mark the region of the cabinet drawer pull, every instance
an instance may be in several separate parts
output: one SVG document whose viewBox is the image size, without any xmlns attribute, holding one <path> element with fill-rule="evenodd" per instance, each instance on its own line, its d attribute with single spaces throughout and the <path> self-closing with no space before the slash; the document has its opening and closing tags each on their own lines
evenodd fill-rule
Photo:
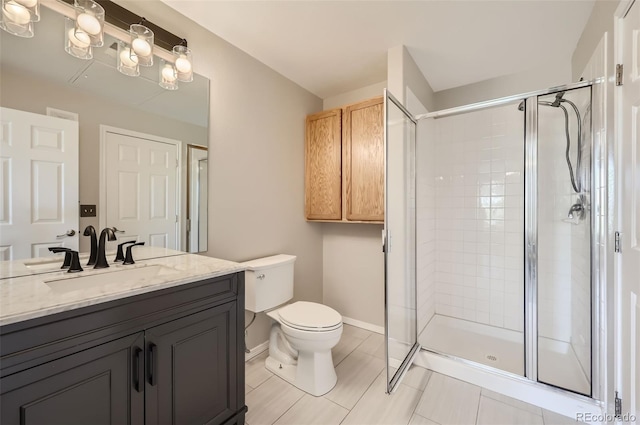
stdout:
<svg viewBox="0 0 640 425">
<path fill-rule="evenodd" d="M 157 381 L 157 346 L 151 342 L 148 347 L 148 381 L 151 386 L 155 386 Z"/>
<path fill-rule="evenodd" d="M 142 392 L 141 383 L 144 378 L 140 376 L 143 371 L 144 367 L 142 363 L 143 359 L 142 355 L 143 351 L 141 348 L 137 347 L 135 349 L 133 369 L 134 387 L 137 392 Z"/>
</svg>

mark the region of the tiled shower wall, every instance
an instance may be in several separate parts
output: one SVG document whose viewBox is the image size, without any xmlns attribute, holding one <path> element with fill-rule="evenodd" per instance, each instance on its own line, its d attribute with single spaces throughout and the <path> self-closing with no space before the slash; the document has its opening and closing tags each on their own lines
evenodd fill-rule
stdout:
<svg viewBox="0 0 640 425">
<path fill-rule="evenodd" d="M 417 250 L 417 295 L 418 317 L 418 334 L 422 331 L 429 322 L 435 313 L 436 306 L 435 287 L 436 250 L 435 231 L 435 169 L 436 159 L 434 155 L 435 149 L 435 121 L 430 119 L 418 121 L 416 148 L 416 178 L 417 216 L 416 220 L 417 232 L 416 246 Z"/>
<path fill-rule="evenodd" d="M 435 150 L 434 154 L 435 190 L 435 313 L 523 332 L 524 253 L 523 249 L 524 215 L 524 116 L 516 104 L 504 106 L 435 120 Z M 419 208 L 419 221 L 428 220 L 429 208 Z"/>
</svg>

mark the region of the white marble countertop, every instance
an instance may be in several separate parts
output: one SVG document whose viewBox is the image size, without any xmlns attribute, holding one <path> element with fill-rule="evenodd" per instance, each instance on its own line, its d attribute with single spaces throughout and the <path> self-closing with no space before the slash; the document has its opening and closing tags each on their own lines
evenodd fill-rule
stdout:
<svg viewBox="0 0 640 425">
<path fill-rule="evenodd" d="M 145 247 L 140 247 L 135 256 L 136 261 L 134 265 L 111 264 L 110 268 L 102 269 L 85 268 L 81 273 L 68 273 L 64 270 L 34 275 L 0 279 L 0 326 L 114 300 L 124 298 L 245 270 L 242 264 L 215 258 L 169 250 L 165 250 L 166 257 L 145 259 L 153 252 L 143 253 Z M 146 247 L 151 250 L 155 248 Z"/>
</svg>

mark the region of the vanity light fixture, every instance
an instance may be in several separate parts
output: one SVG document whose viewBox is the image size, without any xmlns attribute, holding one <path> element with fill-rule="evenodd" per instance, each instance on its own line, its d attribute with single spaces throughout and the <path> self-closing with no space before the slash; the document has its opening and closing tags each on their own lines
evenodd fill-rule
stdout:
<svg viewBox="0 0 640 425">
<path fill-rule="evenodd" d="M 153 57 L 154 35 L 153 31 L 144 25 L 144 17 L 140 24 L 133 24 L 130 26 L 131 42 L 131 52 L 137 56 L 138 64 L 141 66 L 153 66 Z"/>
<path fill-rule="evenodd" d="M 159 85 L 163 88 L 169 90 L 177 90 L 178 88 L 177 79 L 178 81 L 178 74 L 176 69 L 173 63 L 161 59 L 159 69 Z"/>
<path fill-rule="evenodd" d="M 75 34 L 76 38 L 88 38 L 92 47 L 101 47 L 104 43 L 104 34 L 105 12 L 103 7 L 93 0 L 75 0 L 74 5 L 76 17 L 75 22 Z"/>
<path fill-rule="evenodd" d="M 137 55 L 136 55 L 132 46 L 122 41 L 118 41 L 117 57 L 117 70 L 123 74 L 136 77 L 140 75 L 139 66 L 139 60 Z"/>
<path fill-rule="evenodd" d="M 2 15 L 0 19 L 0 28 L 14 35 L 27 38 L 33 37 L 34 34 L 33 23 L 39 21 L 39 4 L 38 0 L 2 0 Z"/>
<path fill-rule="evenodd" d="M 76 31 L 76 22 L 72 19 L 65 17 L 65 51 L 76 58 L 88 60 L 92 58 L 92 48 L 90 44 L 90 38 L 85 33 Z"/>
<path fill-rule="evenodd" d="M 177 73 L 177 79 L 182 82 L 189 82 L 193 81 L 193 58 L 192 51 L 186 45 L 186 40 L 183 40 L 181 44 L 173 47 L 173 54 L 175 58 L 175 66 Z"/>
</svg>

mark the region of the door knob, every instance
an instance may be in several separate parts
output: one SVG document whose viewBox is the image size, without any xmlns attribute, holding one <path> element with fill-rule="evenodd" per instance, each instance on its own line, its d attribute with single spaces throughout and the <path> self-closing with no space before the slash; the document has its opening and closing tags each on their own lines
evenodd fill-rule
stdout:
<svg viewBox="0 0 640 425">
<path fill-rule="evenodd" d="M 76 233 L 75 230 L 71 229 L 72 230 L 68 230 L 65 234 L 59 235 L 56 236 L 56 238 L 70 237 L 75 236 Z"/>
</svg>

